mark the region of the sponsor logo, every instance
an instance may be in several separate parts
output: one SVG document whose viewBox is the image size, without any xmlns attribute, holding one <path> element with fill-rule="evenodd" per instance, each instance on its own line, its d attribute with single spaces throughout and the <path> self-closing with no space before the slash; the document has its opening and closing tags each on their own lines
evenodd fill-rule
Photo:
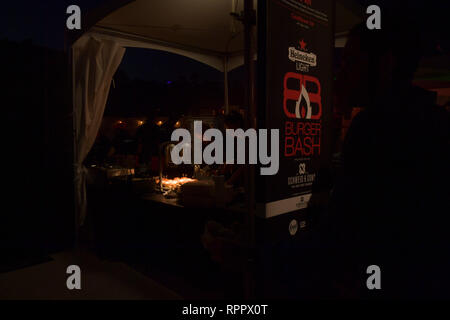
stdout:
<svg viewBox="0 0 450 320">
<path fill-rule="evenodd" d="M 292 72 L 286 72 L 284 79 L 284 92 L 283 107 L 285 114 L 288 118 L 307 119 L 317 120 L 321 118 L 322 113 L 321 92 L 321 86 L 319 80 L 315 77 Z M 289 105 L 288 101 L 295 101 L 295 108 L 293 111 Z M 316 92 L 307 91 L 306 87 L 316 87 Z M 289 86 L 297 82 L 296 89 Z M 315 107 L 313 111 L 313 106 Z"/>
<path fill-rule="evenodd" d="M 297 220 L 294 219 L 290 222 L 289 227 L 289 232 L 291 236 L 292 234 L 292 236 L 296 234 L 298 230 L 298 224 Z"/>
<path fill-rule="evenodd" d="M 300 163 L 299 166 L 299 174 L 301 175 L 306 173 L 306 167 L 305 163 Z"/>
<path fill-rule="evenodd" d="M 311 66 L 317 66 L 317 56 L 313 53 L 309 53 L 298 50 L 297 49 L 293 47 L 289 47 L 289 59 L 294 62 L 301 62 L 307 64 Z"/>
<path fill-rule="evenodd" d="M 309 72 L 309 68 L 317 66 L 317 56 L 314 52 L 309 52 L 306 48 L 307 44 L 303 39 L 299 42 L 297 47 L 288 47 L 288 59 L 296 64 L 296 71 Z"/>
</svg>

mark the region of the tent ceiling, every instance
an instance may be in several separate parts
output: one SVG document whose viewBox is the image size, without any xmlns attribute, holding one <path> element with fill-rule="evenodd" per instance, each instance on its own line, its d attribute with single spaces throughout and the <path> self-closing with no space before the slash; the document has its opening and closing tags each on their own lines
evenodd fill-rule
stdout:
<svg viewBox="0 0 450 320">
<path fill-rule="evenodd" d="M 228 0 L 162 0 L 156 1 L 136 0 L 113 12 L 97 23 L 96 26 L 111 30 L 115 30 L 139 36 L 205 52 L 212 54 L 237 53 L 241 52 L 243 47 L 243 25 L 229 14 L 233 11 L 233 4 L 235 4 L 235 12 L 241 12 L 243 8 L 243 0 L 232 1 Z"/>
<path fill-rule="evenodd" d="M 236 55 L 243 52 L 243 25 L 231 16 L 230 12 L 242 12 L 244 0 L 154 0 L 135 0 L 114 11 L 99 21 L 96 26 L 104 30 L 115 31 L 169 44 L 193 51 L 214 55 L 223 55 L 227 54 Z M 357 13 L 363 10 L 357 10 L 356 4 L 352 1 L 342 0 L 336 3 L 336 34 L 341 34 L 362 20 Z"/>
</svg>

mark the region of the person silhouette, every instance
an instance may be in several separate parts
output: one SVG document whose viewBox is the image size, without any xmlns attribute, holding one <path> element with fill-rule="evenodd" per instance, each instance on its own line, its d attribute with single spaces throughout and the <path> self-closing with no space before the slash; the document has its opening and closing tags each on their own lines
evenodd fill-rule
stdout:
<svg viewBox="0 0 450 320">
<path fill-rule="evenodd" d="M 352 121 L 344 141 L 342 174 L 333 187 L 328 213 L 321 223 L 320 240 L 326 253 L 326 264 L 332 267 L 324 271 L 335 284 L 336 294 L 341 297 L 370 298 L 399 298 L 450 297 L 449 290 L 450 243 L 448 235 L 449 215 L 448 199 L 450 135 L 449 113 L 443 108 L 438 107 L 429 92 L 411 85 L 421 54 L 419 31 L 414 30 L 414 24 L 386 17 L 381 30 L 368 30 L 364 24 L 358 25 L 351 30 L 344 51 L 342 67 L 337 79 L 337 102 L 348 108 L 359 107 L 363 109 Z M 381 290 L 367 290 L 366 281 L 369 276 L 366 271 L 371 264 L 381 268 Z"/>
</svg>

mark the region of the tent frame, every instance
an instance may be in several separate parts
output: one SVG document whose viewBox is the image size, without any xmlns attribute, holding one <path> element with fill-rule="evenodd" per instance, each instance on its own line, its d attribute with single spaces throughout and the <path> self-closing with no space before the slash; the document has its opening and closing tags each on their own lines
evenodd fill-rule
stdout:
<svg viewBox="0 0 450 320">
<path fill-rule="evenodd" d="M 256 51 L 252 42 L 252 34 L 256 21 L 254 4 L 253 0 L 244 0 L 244 15 L 238 19 L 244 24 L 244 50 L 233 52 L 220 52 L 150 38 L 109 28 L 94 25 L 114 11 L 131 3 L 136 0 L 113 0 L 109 4 L 84 16 L 82 20 L 87 22 L 83 32 L 74 32 L 66 34 L 69 38 L 67 50 L 69 59 L 68 64 L 72 74 L 69 80 L 72 96 L 71 100 L 73 111 L 73 141 L 74 163 L 76 163 L 77 155 L 77 137 L 76 116 L 74 98 L 75 85 L 74 80 L 75 68 L 73 58 L 73 46 L 79 38 L 88 34 L 110 37 L 134 43 L 147 44 L 143 48 L 150 48 L 181 54 L 209 65 L 224 73 L 224 103 L 225 111 L 229 112 L 229 95 L 228 72 L 234 68 L 243 64 L 245 68 L 245 112 L 247 128 L 256 128 L 256 115 L 255 92 L 256 88 L 255 79 L 255 63 Z M 247 297 L 254 297 L 254 286 L 252 275 L 253 257 L 251 256 L 255 243 L 255 170 L 254 166 L 246 165 L 245 175 L 248 211 L 247 223 L 250 229 L 248 240 L 249 255 L 247 257 L 246 279 L 245 284 Z M 75 203 L 75 212 L 74 216 L 75 228 L 75 249 L 79 248 L 79 209 Z M 345 34 L 335 34 L 335 45 L 341 46 L 345 39 Z M 217 60 L 213 65 L 197 58 L 202 56 Z"/>
</svg>

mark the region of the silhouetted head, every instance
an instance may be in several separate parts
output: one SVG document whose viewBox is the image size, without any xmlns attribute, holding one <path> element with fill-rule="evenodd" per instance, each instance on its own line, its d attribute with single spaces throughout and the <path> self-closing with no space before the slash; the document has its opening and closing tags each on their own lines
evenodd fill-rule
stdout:
<svg viewBox="0 0 450 320">
<path fill-rule="evenodd" d="M 369 30 L 366 26 L 365 22 L 354 27 L 349 33 L 343 56 L 341 70 L 338 76 L 336 87 L 338 102 L 343 108 L 366 107 L 370 102 L 397 87 L 404 87 L 410 84 L 421 56 L 420 35 L 416 25 L 398 18 L 394 19 L 382 16 L 381 29 Z"/>
<path fill-rule="evenodd" d="M 226 115 L 226 116 L 224 120 L 224 124 L 226 129 L 234 129 L 243 128 L 244 126 L 244 122 L 243 118 L 240 113 L 236 112 L 237 111 L 233 111 Z"/>
</svg>

